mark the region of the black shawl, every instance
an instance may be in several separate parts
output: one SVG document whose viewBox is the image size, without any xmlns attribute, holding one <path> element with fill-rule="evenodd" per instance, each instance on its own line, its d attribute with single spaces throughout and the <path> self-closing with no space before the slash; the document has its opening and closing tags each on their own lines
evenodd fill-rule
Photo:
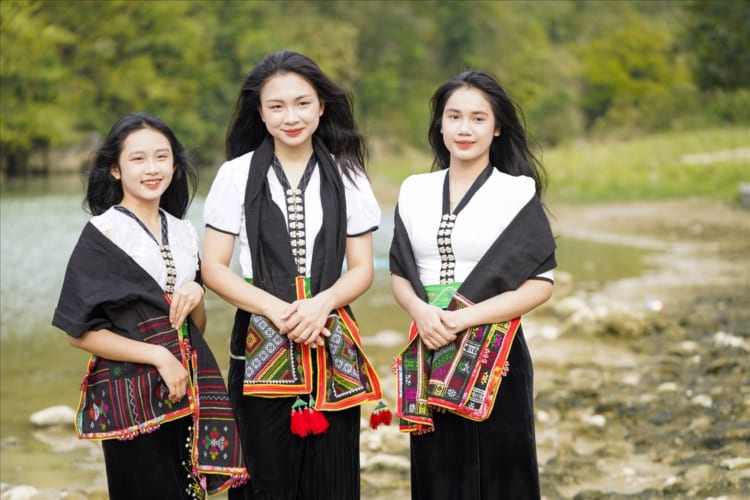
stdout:
<svg viewBox="0 0 750 500">
<path fill-rule="evenodd" d="M 144 432 L 155 430 L 161 422 L 192 415 L 194 424 L 193 455 L 196 472 L 205 476 L 208 492 L 215 493 L 247 478 L 241 455 L 235 421 L 220 370 L 203 336 L 188 317 L 186 335 L 181 336 L 169 323 L 169 301 L 157 282 L 124 251 L 100 232 L 91 222 L 84 228 L 69 261 L 57 307 L 51 323 L 77 339 L 90 330 L 107 329 L 125 337 L 166 347 L 181 361 L 190 374 L 188 396 L 173 404 L 167 401 L 168 394 L 155 366 L 114 361 L 92 356 L 83 385 L 76 425 L 80 437 L 96 439 L 130 439 Z"/>
<path fill-rule="evenodd" d="M 246 225 L 253 270 L 253 284 L 286 301 L 297 300 L 294 284 L 297 272 L 293 257 L 286 221 L 280 208 L 273 202 L 267 180 L 267 173 L 273 161 L 273 140 L 267 137 L 254 152 L 251 162 L 245 196 Z M 313 146 L 321 177 L 320 194 L 323 212 L 323 223 L 314 243 L 313 262 L 307 264 L 311 272 L 311 290 L 313 294 L 332 286 L 341 275 L 346 245 L 346 201 L 343 183 L 336 163 L 321 140 L 314 137 Z"/>
</svg>

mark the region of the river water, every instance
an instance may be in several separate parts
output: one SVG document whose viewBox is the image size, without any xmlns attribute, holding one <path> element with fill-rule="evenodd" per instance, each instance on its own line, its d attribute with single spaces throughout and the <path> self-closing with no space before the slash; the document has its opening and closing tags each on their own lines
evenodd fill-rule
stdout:
<svg viewBox="0 0 750 500">
<path fill-rule="evenodd" d="M 88 358 L 86 353 L 69 347 L 64 333 L 50 325 L 68 257 L 88 216 L 82 209 L 83 182 L 77 177 L 51 177 L 3 185 L 0 201 L 0 482 L 7 484 L 28 484 L 43 488 L 88 488 L 97 474 L 87 473 L 86 468 L 101 451 L 91 443 L 78 441 L 69 433 L 51 449 L 48 436 L 29 424 L 29 415 L 54 404 L 75 407 L 78 401 L 78 389 Z M 382 377 L 390 377 L 391 360 L 401 346 L 367 341 L 382 334 L 405 331 L 409 320 L 392 299 L 387 268 L 387 255 L 392 229 L 392 207 L 385 207 L 381 229 L 375 233 L 376 276 L 373 288 L 352 306 L 359 320 L 368 353 Z M 639 274 L 647 267 L 647 252 L 636 248 L 562 238 L 558 240 L 558 271 L 573 276 L 577 287 L 597 289 L 609 281 Z M 233 310 L 210 291 L 206 296 L 209 324 L 206 335 L 223 370 L 227 367 L 228 336 Z M 189 216 L 201 235 L 203 194 L 199 192 L 190 209 Z"/>
</svg>

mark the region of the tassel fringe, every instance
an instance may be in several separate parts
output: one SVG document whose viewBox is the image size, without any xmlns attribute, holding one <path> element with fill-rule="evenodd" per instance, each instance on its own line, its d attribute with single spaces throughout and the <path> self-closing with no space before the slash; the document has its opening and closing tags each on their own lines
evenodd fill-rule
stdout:
<svg viewBox="0 0 750 500">
<path fill-rule="evenodd" d="M 325 433 L 329 427 L 329 422 L 323 413 L 314 409 L 315 402 L 312 398 L 307 402 L 298 397 L 293 404 L 291 410 L 290 429 L 291 433 L 303 438 L 311 434 L 315 435 Z"/>
<path fill-rule="evenodd" d="M 381 400 L 376 406 L 371 414 L 370 419 L 370 427 L 373 429 L 377 429 L 381 425 L 390 425 L 392 421 L 392 414 L 385 403 Z"/>
</svg>

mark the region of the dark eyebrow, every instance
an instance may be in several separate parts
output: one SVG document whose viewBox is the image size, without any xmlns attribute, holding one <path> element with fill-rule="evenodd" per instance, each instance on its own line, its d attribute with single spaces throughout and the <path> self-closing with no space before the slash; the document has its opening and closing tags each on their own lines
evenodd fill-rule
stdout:
<svg viewBox="0 0 750 500">
<path fill-rule="evenodd" d="M 167 152 L 171 152 L 171 148 L 162 148 L 155 150 L 156 153 Z M 146 154 L 146 152 L 141 150 L 136 150 L 128 153 L 129 155 L 140 154 Z"/>
<path fill-rule="evenodd" d="M 294 98 L 293 101 L 297 101 L 305 99 L 311 99 L 314 97 L 310 94 L 304 94 Z M 284 100 L 282 99 L 268 99 L 262 102 L 269 103 L 280 102 L 284 102 Z"/>
<path fill-rule="evenodd" d="M 489 113 L 488 113 L 484 111 L 476 110 L 478 111 L 472 111 L 468 114 L 480 115 L 484 115 L 489 116 Z M 447 108 L 446 107 L 445 112 L 451 112 L 460 113 L 461 111 L 454 108 Z"/>
</svg>

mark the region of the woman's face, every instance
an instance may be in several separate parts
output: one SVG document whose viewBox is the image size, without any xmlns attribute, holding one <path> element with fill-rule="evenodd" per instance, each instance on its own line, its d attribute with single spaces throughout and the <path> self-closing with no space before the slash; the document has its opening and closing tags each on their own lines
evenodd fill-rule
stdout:
<svg viewBox="0 0 750 500">
<path fill-rule="evenodd" d="M 171 182 L 174 170 L 174 158 L 170 142 L 162 133 L 150 128 L 143 128 L 131 132 L 123 142 L 117 165 L 113 165 L 110 171 L 113 176 L 121 181 L 123 192 L 123 197 L 121 204 L 130 208 L 147 205 L 158 204 L 162 195 L 166 190 Z"/>
<path fill-rule="evenodd" d="M 450 160 L 451 166 L 472 166 L 480 163 L 482 168 L 489 163 L 489 152 L 492 141 L 495 137 L 500 135 L 500 128 L 496 125 L 494 115 L 489 101 L 483 92 L 473 87 L 464 86 L 457 88 L 447 100 L 441 119 L 441 131 L 444 143 L 450 154 Z"/>
<path fill-rule="evenodd" d="M 274 139 L 275 149 L 283 149 L 312 148 L 312 136 L 317 129 L 324 110 L 324 105 L 320 100 L 314 87 L 305 79 L 296 73 L 292 72 L 275 74 L 266 81 L 261 89 L 260 96 L 260 115 L 269 133 Z"/>
</svg>

